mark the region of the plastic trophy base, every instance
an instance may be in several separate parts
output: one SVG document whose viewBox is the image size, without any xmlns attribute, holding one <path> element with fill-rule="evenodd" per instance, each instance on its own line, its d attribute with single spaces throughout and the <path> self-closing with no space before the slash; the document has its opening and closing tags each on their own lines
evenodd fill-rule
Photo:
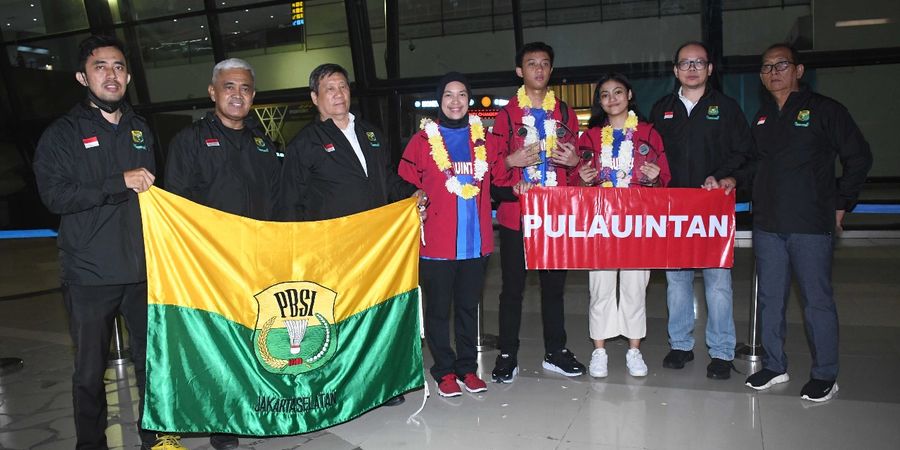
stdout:
<svg viewBox="0 0 900 450">
<path fill-rule="evenodd" d="M 476 351 L 479 352 L 489 351 L 493 350 L 497 348 L 497 336 L 492 335 L 488 334 L 484 334 L 479 339 L 476 344 Z"/>
<path fill-rule="evenodd" d="M 124 350 L 117 353 L 114 351 L 107 363 L 107 367 L 120 366 L 127 364 L 131 359 L 131 355 L 129 350 Z"/>
<path fill-rule="evenodd" d="M 21 358 L 11 357 L 0 358 L 0 375 L 12 373 L 21 369 L 24 367 L 24 362 Z"/>
<path fill-rule="evenodd" d="M 761 345 L 754 346 L 740 343 L 736 346 L 735 357 L 745 361 L 756 362 L 760 362 L 765 354 L 765 352 Z"/>
</svg>

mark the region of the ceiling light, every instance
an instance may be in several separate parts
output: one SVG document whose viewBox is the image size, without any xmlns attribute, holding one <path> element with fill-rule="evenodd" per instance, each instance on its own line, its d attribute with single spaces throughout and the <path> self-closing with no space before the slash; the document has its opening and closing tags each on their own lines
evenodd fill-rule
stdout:
<svg viewBox="0 0 900 450">
<path fill-rule="evenodd" d="M 868 26 L 889 24 L 893 21 L 889 18 L 876 18 L 874 19 L 863 19 L 851 20 L 839 21 L 835 22 L 835 26 L 840 28 L 845 27 Z"/>
</svg>

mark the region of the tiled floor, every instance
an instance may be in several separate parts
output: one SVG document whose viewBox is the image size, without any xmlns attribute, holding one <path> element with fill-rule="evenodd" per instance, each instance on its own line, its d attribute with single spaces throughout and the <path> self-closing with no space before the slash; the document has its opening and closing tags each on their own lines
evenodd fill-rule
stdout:
<svg viewBox="0 0 900 450">
<path fill-rule="evenodd" d="M 283 438 L 242 438 L 240 447 L 254 449 L 596 449 L 900 449 L 900 333 L 900 242 L 894 240 L 858 241 L 843 243 L 836 252 L 834 281 L 841 323 L 841 391 L 833 401 L 819 405 L 800 400 L 798 391 L 807 378 L 810 361 L 797 299 L 788 308 L 791 382 L 758 394 L 743 385 L 744 376 L 758 368 L 737 360 L 738 373 L 725 382 L 704 378 L 708 358 L 699 346 L 696 360 L 680 371 L 660 367 L 667 349 L 664 275 L 654 272 L 648 294 L 648 336 L 642 347 L 650 372 L 646 378 L 629 377 L 624 366 L 625 341 L 610 343 L 610 377 L 599 381 L 586 375 L 570 379 L 543 371 L 540 365 L 542 348 L 536 276 L 529 277 L 520 359 L 522 371 L 514 384 L 489 386 L 488 392 L 449 399 L 432 396 L 419 416 L 407 419 L 421 404 L 424 390 L 410 392 L 404 405 L 392 408 L 378 408 L 353 421 L 317 433 Z M 0 240 L 0 356 L 19 356 L 25 360 L 25 369 L 0 376 L 0 449 L 72 449 L 74 444 L 71 404 L 71 348 L 58 287 L 54 240 Z M 117 448 L 138 448 L 138 439 L 134 430 L 136 390 L 128 366 L 108 371 L 109 442 Z M 567 286 L 569 347 L 587 364 L 591 348 L 587 336 L 587 277 L 585 272 L 571 272 Z M 739 341 L 746 341 L 751 271 L 751 249 L 738 248 L 734 273 L 735 307 Z M 491 261 L 485 296 L 485 330 L 496 334 L 497 295 L 500 287 L 498 258 Z M 497 351 L 482 353 L 481 374 L 489 376 Z M 183 439 L 188 448 L 206 449 L 210 446 L 203 436 Z M 697 322 L 706 321 L 701 288 Z M 696 332 L 697 343 L 704 343 L 702 326 Z M 40 295 L 19 295 L 50 290 Z M 432 362 L 426 352 L 426 368 Z"/>
</svg>

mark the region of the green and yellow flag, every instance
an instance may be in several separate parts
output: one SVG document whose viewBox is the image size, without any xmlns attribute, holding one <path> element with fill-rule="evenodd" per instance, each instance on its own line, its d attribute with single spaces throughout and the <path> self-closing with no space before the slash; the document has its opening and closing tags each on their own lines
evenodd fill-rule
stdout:
<svg viewBox="0 0 900 450">
<path fill-rule="evenodd" d="M 418 310 L 418 218 L 413 199 L 339 219 L 302 223 L 262 222 L 210 209 L 153 187 L 140 196 L 147 264 L 148 302 L 147 380 L 143 428 L 171 432 L 217 432 L 252 435 L 285 435 L 313 431 L 347 421 L 397 395 L 424 384 Z"/>
</svg>

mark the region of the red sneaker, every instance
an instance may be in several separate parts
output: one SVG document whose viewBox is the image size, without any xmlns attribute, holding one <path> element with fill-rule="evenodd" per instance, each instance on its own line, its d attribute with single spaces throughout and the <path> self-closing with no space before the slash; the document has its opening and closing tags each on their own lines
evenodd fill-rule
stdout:
<svg viewBox="0 0 900 450">
<path fill-rule="evenodd" d="M 460 396 L 462 391 L 456 381 L 457 379 L 456 374 L 451 373 L 442 377 L 438 384 L 438 392 L 440 396 L 446 398 Z"/>
<path fill-rule="evenodd" d="M 487 391 L 487 387 L 486 383 L 482 380 L 474 373 L 468 373 L 464 375 L 463 380 L 458 380 L 459 383 L 463 385 L 468 392 L 473 393 L 478 393 Z"/>
</svg>

